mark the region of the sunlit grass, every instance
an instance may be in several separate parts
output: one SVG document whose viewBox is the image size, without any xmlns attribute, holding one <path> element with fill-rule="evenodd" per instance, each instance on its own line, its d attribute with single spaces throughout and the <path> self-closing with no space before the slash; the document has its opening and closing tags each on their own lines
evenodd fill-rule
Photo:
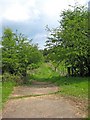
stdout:
<svg viewBox="0 0 90 120">
<path fill-rule="evenodd" d="M 72 96 L 84 99 L 87 99 L 88 97 L 88 79 L 90 78 L 86 77 L 64 77 L 60 76 L 59 72 L 56 72 L 52 70 L 48 64 L 49 63 L 44 63 L 46 64 L 42 64 L 41 67 L 36 70 L 35 74 L 32 75 L 34 76 L 30 76 L 32 79 L 40 81 L 44 81 L 51 82 L 59 86 L 60 92 L 58 93 L 64 95 L 68 96 Z"/>
<path fill-rule="evenodd" d="M 6 82 L 5 81 L 2 85 L 2 103 L 6 102 L 7 101 L 9 96 L 12 92 L 13 90 L 14 85 L 15 87 L 15 83 L 10 81 Z"/>
<path fill-rule="evenodd" d="M 55 74 L 55 76 L 59 74 L 57 73 L 53 70 L 51 68 L 49 64 L 47 63 L 43 63 L 36 71 L 32 76 L 31 74 L 31 77 L 40 81 L 45 81 L 51 78 L 53 74 L 54 76 Z"/>
<path fill-rule="evenodd" d="M 72 78 L 63 77 L 65 78 L 58 79 L 56 82 L 59 87 L 61 91 L 60 94 L 63 94 L 68 96 L 72 96 L 80 98 L 86 98 L 87 100 L 88 96 L 88 78 L 84 77 L 86 78 L 71 77 Z"/>
</svg>

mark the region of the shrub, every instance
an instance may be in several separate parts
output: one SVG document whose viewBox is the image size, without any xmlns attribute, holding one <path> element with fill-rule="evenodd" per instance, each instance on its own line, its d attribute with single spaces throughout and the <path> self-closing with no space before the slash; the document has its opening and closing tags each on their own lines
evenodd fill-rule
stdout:
<svg viewBox="0 0 90 120">
<path fill-rule="evenodd" d="M 5 72 L 2 76 L 2 82 L 6 82 L 10 81 L 11 82 L 15 82 L 17 84 L 22 84 L 23 82 L 22 76 L 21 75 L 17 75 L 11 74 L 7 72 Z"/>
<path fill-rule="evenodd" d="M 14 75 L 8 74 L 10 73 L 6 72 L 2 75 L 2 80 L 3 82 L 12 81 L 14 80 Z"/>
</svg>

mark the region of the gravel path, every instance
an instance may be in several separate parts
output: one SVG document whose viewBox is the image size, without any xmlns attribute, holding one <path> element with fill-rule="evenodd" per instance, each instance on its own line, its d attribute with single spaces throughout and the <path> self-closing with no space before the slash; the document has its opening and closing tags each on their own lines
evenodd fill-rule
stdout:
<svg viewBox="0 0 90 120">
<path fill-rule="evenodd" d="M 49 83 L 41 82 L 34 82 L 32 85 L 27 87 L 21 86 L 15 88 L 11 96 L 9 97 L 24 96 L 35 94 L 39 94 L 42 96 L 28 97 L 26 98 L 27 97 L 16 99 L 10 99 L 6 104 L 3 110 L 3 118 L 80 118 L 85 117 L 83 113 L 82 115 L 79 110 L 76 106 L 71 104 L 70 101 L 67 100 L 62 97 L 58 96 L 54 94 L 50 95 L 44 95 L 43 97 L 41 94 L 46 94 L 58 91 L 58 87 Z"/>
</svg>

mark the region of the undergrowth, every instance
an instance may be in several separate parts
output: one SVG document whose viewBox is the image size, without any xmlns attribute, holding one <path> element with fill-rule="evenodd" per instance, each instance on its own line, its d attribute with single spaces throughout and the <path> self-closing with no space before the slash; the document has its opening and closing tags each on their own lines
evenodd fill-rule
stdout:
<svg viewBox="0 0 90 120">
<path fill-rule="evenodd" d="M 88 81 L 89 77 L 69 77 L 61 76 L 60 73 L 61 72 L 63 71 L 57 72 L 55 72 L 48 63 L 45 63 L 41 65 L 42 66 L 38 68 L 33 74 L 32 76 L 32 74 L 28 77 L 30 77 L 30 80 L 34 80 L 41 81 L 50 82 L 56 84 L 58 87 L 59 85 L 59 89 L 61 91 L 57 94 L 60 94 L 68 96 L 73 96 L 78 98 L 87 99 L 88 97 Z"/>
</svg>

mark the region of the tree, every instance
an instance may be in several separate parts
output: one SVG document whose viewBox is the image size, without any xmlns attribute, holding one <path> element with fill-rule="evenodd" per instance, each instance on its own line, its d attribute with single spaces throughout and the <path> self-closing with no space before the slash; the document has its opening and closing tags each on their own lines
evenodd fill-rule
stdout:
<svg viewBox="0 0 90 120">
<path fill-rule="evenodd" d="M 27 68 L 30 64 L 34 63 L 33 64 L 39 65 L 37 64 L 41 63 L 43 57 L 40 51 L 39 51 L 37 46 L 36 45 L 32 45 L 31 43 L 31 39 L 30 41 L 22 34 L 20 33 L 19 35 L 17 32 L 15 33 L 14 34 L 10 28 L 5 28 L 3 33 L 2 42 L 2 50 L 3 66 L 2 64 L 3 74 L 6 71 L 12 74 L 20 74 L 25 78 L 27 74 Z M 24 82 L 26 82 L 25 80 Z"/>
<path fill-rule="evenodd" d="M 49 54 L 50 56 L 51 61 L 53 57 L 56 63 L 57 62 L 65 60 L 65 62 L 66 66 L 72 68 L 72 74 L 77 74 L 81 76 L 86 75 L 90 75 L 90 42 L 88 39 L 88 25 L 87 27 L 88 21 L 88 9 L 83 6 L 77 6 L 79 5 L 71 7 L 74 9 L 72 9 L 64 10 L 60 16 L 61 18 L 60 22 L 60 26 L 57 28 L 49 32 L 51 33 L 47 40 L 46 45 L 49 46 L 49 50 L 52 50 L 51 54 Z M 54 55 L 52 54 L 55 53 Z M 51 37 L 52 36 L 54 37 Z"/>
<path fill-rule="evenodd" d="M 90 45 L 90 41 L 88 41 L 88 25 L 87 27 L 88 21 L 88 13 L 87 9 L 83 6 L 76 6 L 72 8 L 74 9 L 72 10 L 63 11 L 62 15 L 61 13 L 62 20 L 60 22 L 62 30 L 62 32 L 61 36 L 63 40 L 64 46 L 65 44 L 67 51 L 69 48 L 69 51 L 67 55 L 67 56 L 69 59 L 68 61 L 67 59 L 67 64 L 71 64 L 72 67 L 77 68 L 78 75 L 79 73 L 81 77 L 82 76 L 85 74 L 88 74 L 90 71 L 90 66 L 87 65 L 90 65 L 89 63 L 90 59 L 89 53 Z"/>
<path fill-rule="evenodd" d="M 53 66 L 54 64 L 55 71 L 56 71 L 59 65 L 62 61 L 66 59 L 66 54 L 67 52 L 65 48 L 64 49 L 65 46 L 63 44 L 63 39 L 61 37 L 61 33 L 60 28 L 56 28 L 51 30 L 48 28 L 47 29 L 50 33 L 48 38 L 47 36 L 48 40 L 46 42 L 47 52 L 48 50 L 48 56 L 47 54 L 48 57 L 47 58 L 52 61 Z"/>
<path fill-rule="evenodd" d="M 14 73 L 15 72 L 15 68 L 16 70 L 18 66 L 17 62 L 18 63 L 17 55 L 16 50 L 16 42 L 14 38 L 14 36 L 11 29 L 7 28 L 9 29 L 5 29 L 3 34 L 2 41 L 2 68 L 3 72 L 7 71 L 11 73 Z"/>
</svg>

